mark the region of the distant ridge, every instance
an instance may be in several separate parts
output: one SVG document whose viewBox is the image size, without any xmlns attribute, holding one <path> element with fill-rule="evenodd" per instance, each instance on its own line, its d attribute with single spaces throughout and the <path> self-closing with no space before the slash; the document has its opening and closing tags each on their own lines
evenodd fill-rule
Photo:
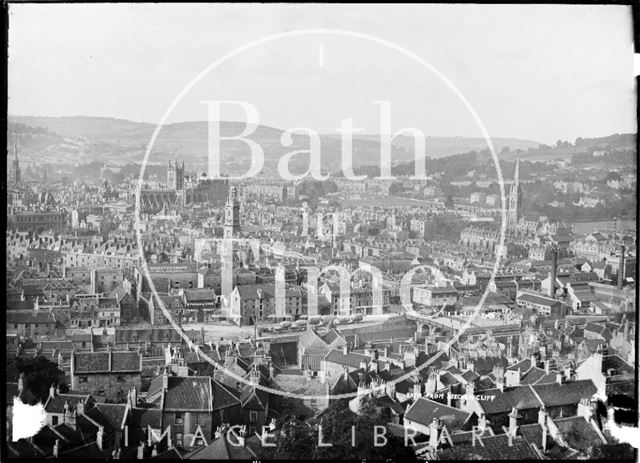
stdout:
<svg viewBox="0 0 640 463">
<path fill-rule="evenodd" d="M 25 160 L 33 162 L 70 162 L 82 163 L 105 160 L 105 156 L 115 162 L 139 162 L 156 127 L 153 123 L 106 117 L 71 116 L 59 117 L 27 116 L 10 116 L 8 139 L 12 147 L 13 130 L 15 131 Z M 208 128 L 206 120 L 166 124 L 161 130 L 153 150 L 154 162 L 176 159 L 196 163 L 206 163 L 208 148 L 207 143 Z M 263 147 L 265 154 L 265 165 L 275 167 L 279 159 L 285 154 L 295 150 L 308 149 L 308 137 L 294 134 L 292 147 L 282 147 L 280 140 L 283 130 L 259 124 L 249 137 Z M 426 153 L 428 157 L 437 158 L 487 149 L 484 138 L 426 136 Z M 520 151 L 519 155 L 523 160 L 533 156 L 546 156 L 537 147 L 546 145 L 530 140 L 497 137 L 492 139 L 497 152 L 504 158 L 512 158 L 513 151 Z M 354 166 L 371 165 L 375 159 L 379 159 L 380 143 L 378 135 L 356 135 L 353 142 Z M 339 134 L 323 134 L 321 138 L 322 159 L 323 167 L 331 168 L 341 160 L 341 145 Z M 223 142 L 223 162 L 232 165 L 245 162 L 248 158 L 248 151 L 243 143 Z M 393 163 L 410 161 L 414 159 L 412 137 L 400 136 L 394 139 Z M 245 126 L 244 122 L 222 121 L 220 133 L 224 136 L 237 135 Z M 304 155 L 294 157 L 294 164 L 307 165 Z M 600 139 L 586 139 L 593 145 Z M 573 153 L 577 147 L 570 147 L 566 151 Z"/>
</svg>

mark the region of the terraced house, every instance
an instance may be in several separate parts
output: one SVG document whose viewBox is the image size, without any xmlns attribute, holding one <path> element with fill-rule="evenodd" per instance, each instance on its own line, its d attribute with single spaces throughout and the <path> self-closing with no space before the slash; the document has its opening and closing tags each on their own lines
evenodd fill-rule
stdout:
<svg viewBox="0 0 640 463">
<path fill-rule="evenodd" d="M 141 385 L 142 361 L 142 356 L 139 352 L 117 351 L 109 351 L 105 352 L 76 352 L 71 357 L 71 390 L 81 392 L 87 392 L 96 397 L 125 398 L 128 391 L 134 388 L 140 389 Z"/>
</svg>

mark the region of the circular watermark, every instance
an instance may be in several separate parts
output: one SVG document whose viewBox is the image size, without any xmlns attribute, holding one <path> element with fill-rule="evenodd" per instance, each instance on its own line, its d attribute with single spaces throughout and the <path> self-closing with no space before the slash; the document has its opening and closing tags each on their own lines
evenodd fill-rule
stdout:
<svg viewBox="0 0 640 463">
<path fill-rule="evenodd" d="M 468 111 L 482 133 L 492 157 L 497 174 L 501 200 L 501 224 L 500 237 L 495 260 L 487 287 L 480 299 L 473 313 L 464 326 L 434 355 L 425 362 L 386 384 L 395 384 L 413 377 L 436 360 L 456 343 L 460 337 L 473 323 L 485 302 L 495 278 L 504 250 L 504 243 L 506 231 L 506 213 L 504 183 L 500 166 L 494 146 L 486 128 L 475 110 L 459 89 L 444 75 L 424 59 L 401 46 L 387 40 L 364 33 L 345 30 L 321 28 L 317 29 L 304 29 L 274 34 L 252 41 L 229 52 L 209 65 L 187 84 L 168 107 L 156 127 L 147 146 L 141 167 L 135 195 L 135 228 L 143 275 L 147 280 L 153 296 L 162 312 L 170 324 L 191 347 L 204 359 L 227 376 L 252 387 L 270 393 L 303 400 L 342 399 L 357 397 L 357 392 L 337 394 L 307 395 L 285 391 L 253 383 L 228 369 L 222 364 L 215 361 L 199 348 L 176 322 L 168 311 L 155 286 L 150 274 L 143 248 L 140 217 L 141 209 L 141 194 L 145 170 L 153 147 L 162 128 L 175 108 L 185 95 L 208 73 L 232 58 L 246 51 L 263 44 L 286 38 L 314 35 L 329 35 L 354 38 L 377 44 L 397 52 L 425 68 L 437 77 L 452 91 Z M 416 311 L 409 312 L 405 306 L 407 313 L 419 319 L 420 315 Z M 385 385 L 371 387 L 373 391 L 383 389 Z"/>
</svg>

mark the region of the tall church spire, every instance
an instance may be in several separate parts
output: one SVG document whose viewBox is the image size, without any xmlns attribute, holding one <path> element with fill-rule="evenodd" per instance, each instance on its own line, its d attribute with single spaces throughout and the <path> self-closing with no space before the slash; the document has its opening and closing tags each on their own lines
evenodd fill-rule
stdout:
<svg viewBox="0 0 640 463">
<path fill-rule="evenodd" d="M 13 132 L 14 140 L 14 157 L 11 164 L 10 175 L 10 183 L 17 185 L 21 179 L 21 175 L 18 157 L 18 150 L 17 137 L 15 131 Z"/>
<path fill-rule="evenodd" d="M 510 236 L 517 236 L 518 214 L 518 209 L 520 205 L 521 197 L 519 178 L 519 159 L 517 159 L 516 164 L 514 178 L 509 195 L 507 225 L 507 234 Z"/>
</svg>

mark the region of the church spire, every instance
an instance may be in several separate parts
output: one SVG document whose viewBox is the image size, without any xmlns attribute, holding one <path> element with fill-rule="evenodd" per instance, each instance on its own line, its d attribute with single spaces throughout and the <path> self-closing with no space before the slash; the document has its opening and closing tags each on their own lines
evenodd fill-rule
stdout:
<svg viewBox="0 0 640 463">
<path fill-rule="evenodd" d="M 20 181 L 21 175 L 18 157 L 18 149 L 17 136 L 14 128 L 13 134 L 14 140 L 14 159 L 12 160 L 10 174 L 10 183 L 17 185 Z"/>
<path fill-rule="evenodd" d="M 519 168 L 519 157 L 516 162 L 514 179 L 510 189 L 508 204 L 507 230 L 508 236 L 517 236 L 518 216 L 518 209 L 520 205 L 521 198 L 520 197 Z"/>
</svg>

